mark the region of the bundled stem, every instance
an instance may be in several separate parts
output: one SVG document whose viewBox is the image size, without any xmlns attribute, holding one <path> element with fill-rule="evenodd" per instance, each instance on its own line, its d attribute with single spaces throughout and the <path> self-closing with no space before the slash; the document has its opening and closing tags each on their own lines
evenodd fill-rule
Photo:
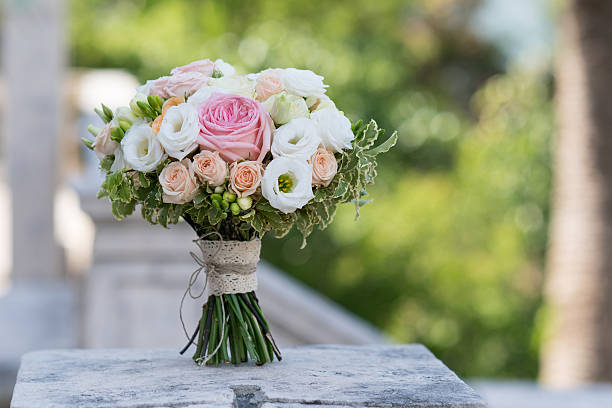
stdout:
<svg viewBox="0 0 612 408">
<path fill-rule="evenodd" d="M 269 327 L 264 317 L 254 292 L 243 294 L 226 294 L 219 296 L 210 296 L 202 311 L 202 315 L 199 324 L 190 341 L 181 352 L 182 355 L 194 341 L 196 336 L 198 337 L 196 350 L 192 358 L 198 364 L 216 365 L 226 362 L 237 364 L 248 361 L 249 356 L 258 366 L 273 361 L 275 356 L 280 362 L 282 357 L 271 335 Z"/>
</svg>

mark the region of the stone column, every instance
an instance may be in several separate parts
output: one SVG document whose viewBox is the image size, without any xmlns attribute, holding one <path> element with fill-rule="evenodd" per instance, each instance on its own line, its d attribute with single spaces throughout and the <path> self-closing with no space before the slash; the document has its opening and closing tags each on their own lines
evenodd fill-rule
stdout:
<svg viewBox="0 0 612 408">
<path fill-rule="evenodd" d="M 64 13 L 63 0 L 4 0 L 2 63 L 5 88 L 3 131 L 6 142 L 5 156 L 8 163 L 9 184 L 11 189 L 13 220 L 12 233 L 13 251 L 12 260 L 13 280 L 56 276 L 59 272 L 58 251 L 54 240 L 53 217 L 53 202 L 56 179 L 56 150 L 61 123 L 61 98 L 65 68 Z"/>
</svg>

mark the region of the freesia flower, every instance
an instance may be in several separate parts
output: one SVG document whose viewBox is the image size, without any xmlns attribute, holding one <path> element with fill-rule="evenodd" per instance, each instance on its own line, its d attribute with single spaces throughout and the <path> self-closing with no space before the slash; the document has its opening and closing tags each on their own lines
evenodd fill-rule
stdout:
<svg viewBox="0 0 612 408">
<path fill-rule="evenodd" d="M 312 189 L 312 167 L 305 161 L 292 159 L 285 157 L 279 157 L 272 160 L 267 166 L 265 170 L 261 185 L 262 189 L 262 194 L 269 202 L 271 206 L 286 214 L 291 213 L 307 204 L 314 196 Z"/>
<path fill-rule="evenodd" d="M 163 119 L 157 137 L 167 153 L 171 157 L 181 160 L 198 147 L 196 140 L 200 130 L 199 125 L 197 111 L 189 104 L 184 103 L 174 106 L 170 106 L 163 115 Z"/>
<path fill-rule="evenodd" d="M 228 171 L 226 162 L 221 159 L 218 152 L 213 152 L 204 150 L 193 156 L 193 167 L 195 173 L 202 182 L 206 182 L 211 186 L 218 186 L 224 184 Z"/>
<path fill-rule="evenodd" d="M 270 115 L 276 124 L 281 125 L 287 123 L 295 118 L 308 117 L 309 111 L 304 98 L 284 92 L 282 93 L 273 95 L 263 103 L 264 108 L 270 113 Z"/>
<path fill-rule="evenodd" d="M 340 112 L 332 108 L 326 108 L 312 112 L 311 117 L 315 124 L 319 135 L 325 148 L 334 152 L 340 152 L 344 149 L 352 149 L 351 143 L 354 138 L 350 121 Z"/>
<path fill-rule="evenodd" d="M 299 96 L 306 97 L 313 95 L 320 95 L 325 93 L 327 85 L 324 85 L 322 76 L 317 75 L 311 71 L 292 68 L 283 69 L 282 80 L 283 86 L 286 91 Z"/>
<path fill-rule="evenodd" d="M 263 173 L 263 167 L 261 163 L 256 161 L 245 161 L 241 162 L 235 162 L 230 165 L 230 186 L 232 191 L 240 198 L 252 195 L 260 185 Z"/>
<path fill-rule="evenodd" d="M 274 128 L 271 118 L 259 102 L 242 96 L 215 93 L 200 106 L 198 111 L 200 126 L 200 133 L 198 137 L 198 142 L 203 149 L 219 152 L 221 157 L 228 162 L 236 161 L 241 159 L 254 160 L 261 162 L 270 148 L 271 134 Z"/>
<path fill-rule="evenodd" d="M 125 162 L 134 169 L 143 172 L 152 172 L 167 156 L 151 127 L 146 124 L 135 124 L 125 134 L 122 140 L 121 145 L 124 155 Z"/>
<path fill-rule="evenodd" d="M 199 185 L 191 163 L 188 158 L 181 161 L 173 162 L 167 165 L 162 171 L 159 176 L 159 181 L 162 187 L 162 200 L 166 203 L 183 204 L 193 200 L 198 190 Z"/>
<path fill-rule="evenodd" d="M 337 172 L 337 162 L 334 154 L 320 147 L 312 156 L 310 160 L 312 167 L 312 184 L 315 185 L 327 186 L 330 184 Z"/>
<path fill-rule="evenodd" d="M 310 119 L 304 118 L 297 118 L 292 120 L 288 123 L 276 129 L 273 134 L 273 140 L 271 148 L 272 155 L 275 157 L 288 157 L 307 161 L 317 149 L 321 141 L 314 124 Z"/>
</svg>

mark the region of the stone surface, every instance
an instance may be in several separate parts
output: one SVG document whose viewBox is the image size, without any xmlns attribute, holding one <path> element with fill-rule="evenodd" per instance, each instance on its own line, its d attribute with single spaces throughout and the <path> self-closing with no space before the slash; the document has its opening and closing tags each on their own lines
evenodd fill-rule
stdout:
<svg viewBox="0 0 612 408">
<path fill-rule="evenodd" d="M 607 408 L 612 407 L 612 384 L 595 384 L 574 389 L 562 390 L 547 389 L 531 381 L 511 381 L 475 380 L 469 383 L 484 398 L 491 408 Z"/>
<path fill-rule="evenodd" d="M 32 352 L 23 357 L 12 401 L 12 408 L 39 407 L 197 407 L 240 408 L 263 406 L 267 408 L 328 407 L 445 407 L 462 408 L 485 407 L 484 402 L 464 383 L 421 345 L 400 346 L 314 346 L 283 349 L 283 361 L 258 367 L 253 364 L 245 364 L 240 366 L 198 367 L 187 357 L 181 357 L 173 350 L 152 349 L 148 350 L 105 349 L 95 350 L 55 350 Z"/>
</svg>

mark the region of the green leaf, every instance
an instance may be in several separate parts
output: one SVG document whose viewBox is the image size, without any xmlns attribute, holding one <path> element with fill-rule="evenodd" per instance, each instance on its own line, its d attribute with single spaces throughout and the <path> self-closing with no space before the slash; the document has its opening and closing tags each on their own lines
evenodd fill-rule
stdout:
<svg viewBox="0 0 612 408">
<path fill-rule="evenodd" d="M 387 140 L 375 148 L 367 151 L 366 153 L 368 156 L 375 157 L 380 154 L 388 152 L 393 146 L 395 146 L 398 140 L 398 134 L 396 130 Z"/>
</svg>

